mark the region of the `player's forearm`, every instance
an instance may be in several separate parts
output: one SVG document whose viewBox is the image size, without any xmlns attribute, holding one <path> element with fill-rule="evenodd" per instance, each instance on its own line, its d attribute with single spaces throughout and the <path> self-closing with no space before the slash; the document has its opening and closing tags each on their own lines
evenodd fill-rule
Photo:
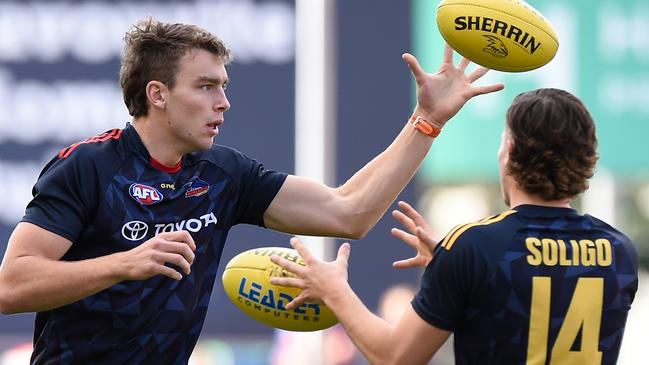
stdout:
<svg viewBox="0 0 649 365">
<path fill-rule="evenodd" d="M 394 327 L 390 324 L 368 310 L 362 302 L 350 288 L 347 286 L 336 293 L 325 299 L 325 303 L 335 312 L 338 319 L 356 346 L 370 362 L 375 365 L 382 364 L 390 364 L 394 354 L 391 345 L 396 340 L 392 338 L 394 331 Z"/>
<path fill-rule="evenodd" d="M 36 312 L 48 310 L 72 303 L 109 287 L 122 280 L 118 270 L 119 263 L 117 254 L 92 259 L 70 262 L 54 260 L 33 256 L 25 256 L 16 258 L 12 263 L 12 267 L 4 267 L 0 279 L 0 310 L 4 313 Z"/>
<path fill-rule="evenodd" d="M 376 224 L 399 194 L 408 183 L 416 172 L 431 147 L 433 139 L 415 130 L 411 124 L 407 124 L 389 147 L 350 178 L 347 182 L 337 189 L 337 193 L 344 197 L 344 209 L 348 217 L 347 221 L 357 229 L 357 235 L 362 237 Z"/>
</svg>

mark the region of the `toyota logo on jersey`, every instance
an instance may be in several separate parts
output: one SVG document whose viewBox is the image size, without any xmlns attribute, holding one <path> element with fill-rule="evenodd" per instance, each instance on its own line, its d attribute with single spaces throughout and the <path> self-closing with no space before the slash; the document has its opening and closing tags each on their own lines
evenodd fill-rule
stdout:
<svg viewBox="0 0 649 365">
<path fill-rule="evenodd" d="M 124 224 L 121 231 L 123 237 L 130 241 L 138 241 L 146 237 L 149 227 L 145 222 L 139 221 L 131 221 Z"/>
<path fill-rule="evenodd" d="M 143 205 L 150 205 L 155 204 L 163 200 L 163 195 L 155 188 L 144 184 L 134 183 L 129 187 L 129 193 L 134 200 Z"/>
</svg>

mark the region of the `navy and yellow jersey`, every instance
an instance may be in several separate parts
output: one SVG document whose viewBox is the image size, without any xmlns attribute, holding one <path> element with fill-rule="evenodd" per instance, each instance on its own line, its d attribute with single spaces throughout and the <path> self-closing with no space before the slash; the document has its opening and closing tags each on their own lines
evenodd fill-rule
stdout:
<svg viewBox="0 0 649 365">
<path fill-rule="evenodd" d="M 77 302 L 55 309 L 37 313 L 35 324 L 33 364 L 186 364 L 201 332 L 227 233 L 232 226 L 241 222 L 263 226 L 263 214 L 285 180 L 285 174 L 267 170 L 259 163 L 232 149 L 216 145 L 210 151 L 185 155 L 180 164 L 172 168 L 162 166 L 150 156 L 134 128 L 128 124 L 123 130 L 116 129 L 64 149 L 45 167 L 33 189 L 33 199 L 28 205 L 23 221 L 32 223 L 68 239 L 74 243 L 61 259 L 67 261 L 88 259 L 131 249 L 160 233 L 185 230 L 191 234 L 197 246 L 191 273 L 179 281 L 160 275 L 141 281 L 124 281 Z"/>
<path fill-rule="evenodd" d="M 434 257 L 423 274 L 421 288 L 411 304 L 420 317 L 435 327 L 454 332 L 454 350 L 457 364 L 563 364 L 616 364 L 627 316 L 638 285 L 638 261 L 636 249 L 629 238 L 607 224 L 589 215 L 580 215 L 573 209 L 523 205 L 481 221 L 456 227 L 437 246 Z"/>
</svg>

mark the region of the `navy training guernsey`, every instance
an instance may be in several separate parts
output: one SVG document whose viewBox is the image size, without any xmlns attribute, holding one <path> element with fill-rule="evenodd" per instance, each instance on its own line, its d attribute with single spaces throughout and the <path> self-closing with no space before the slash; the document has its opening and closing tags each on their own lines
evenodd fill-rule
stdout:
<svg viewBox="0 0 649 365">
<path fill-rule="evenodd" d="M 32 364 L 186 364 L 201 332 L 227 233 L 234 224 L 243 223 L 264 226 L 263 214 L 285 180 L 286 174 L 267 170 L 259 163 L 232 149 L 217 145 L 207 151 L 185 155 L 176 168 L 166 168 L 152 159 L 134 128 L 128 123 L 123 130 L 115 129 L 73 145 L 61 151 L 43 170 L 33 189 L 33 200 L 28 204 L 23 221 L 32 223 L 72 241 L 72 246 L 60 260 L 73 261 L 93 258 L 131 249 L 160 233 L 182 230 L 190 232 L 197 246 L 190 274 L 179 281 L 160 275 L 141 281 L 124 281 L 77 302 L 36 314 Z"/>
<path fill-rule="evenodd" d="M 434 257 L 423 274 L 421 288 L 412 302 L 413 308 L 423 320 L 438 328 L 453 332 L 456 364 L 511 364 L 614 365 L 617 360 L 628 313 L 638 287 L 638 258 L 636 249 L 630 239 L 609 225 L 589 215 L 580 215 L 574 209 L 523 205 L 477 222 L 454 227 L 436 248 Z"/>
</svg>

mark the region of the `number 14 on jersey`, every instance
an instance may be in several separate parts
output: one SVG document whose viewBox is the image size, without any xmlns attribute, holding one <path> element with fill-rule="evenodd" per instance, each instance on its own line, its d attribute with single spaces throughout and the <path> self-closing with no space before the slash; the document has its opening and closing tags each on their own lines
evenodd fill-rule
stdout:
<svg viewBox="0 0 649 365">
<path fill-rule="evenodd" d="M 602 363 L 602 353 L 598 350 L 601 319 L 602 315 L 604 278 L 579 278 L 570 303 L 558 335 L 550 352 L 550 365 L 569 365 L 588 364 L 597 365 Z M 528 339 L 527 365 L 546 364 L 550 322 L 551 284 L 551 277 L 533 277 L 529 332 Z M 579 333 L 581 329 L 581 345 L 578 351 L 571 351 Z"/>
</svg>

